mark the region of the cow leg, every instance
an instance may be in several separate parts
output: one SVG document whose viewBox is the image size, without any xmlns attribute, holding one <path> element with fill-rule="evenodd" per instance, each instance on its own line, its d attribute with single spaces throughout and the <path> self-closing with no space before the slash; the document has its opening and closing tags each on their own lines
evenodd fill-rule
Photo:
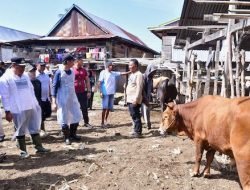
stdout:
<svg viewBox="0 0 250 190">
<path fill-rule="evenodd" d="M 214 158 L 214 155 L 216 151 L 213 149 L 211 149 L 207 151 L 206 156 L 206 161 L 207 159 L 206 165 L 204 171 L 204 175 L 202 176 L 206 177 L 209 177 L 210 175 L 210 170 L 211 164 Z"/>
<path fill-rule="evenodd" d="M 195 177 L 199 176 L 200 166 L 200 164 L 204 150 L 203 144 L 202 140 L 198 139 L 196 140 L 195 141 L 195 147 L 196 145 L 195 150 L 196 148 L 195 152 L 196 150 L 195 157 L 195 163 L 193 171 L 190 173 L 191 177 Z"/>
<path fill-rule="evenodd" d="M 244 157 L 241 157 L 235 156 L 236 163 L 237 169 L 239 176 L 242 188 L 244 189 L 242 190 L 250 190 L 250 163 L 249 159 L 241 159 Z"/>
</svg>

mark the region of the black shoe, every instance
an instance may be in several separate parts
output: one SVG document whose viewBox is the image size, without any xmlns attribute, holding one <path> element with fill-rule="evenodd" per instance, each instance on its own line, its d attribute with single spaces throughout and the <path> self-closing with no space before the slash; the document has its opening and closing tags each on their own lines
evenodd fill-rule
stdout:
<svg viewBox="0 0 250 190">
<path fill-rule="evenodd" d="M 131 138 L 143 138 L 142 134 L 137 133 L 133 133 L 132 135 L 131 133 Z"/>
<path fill-rule="evenodd" d="M 72 135 L 71 137 L 70 135 L 70 140 L 73 141 L 80 141 L 81 139 L 81 137 L 76 135 Z"/>
<path fill-rule="evenodd" d="M 6 158 L 6 153 L 1 153 L 0 156 L 0 163 L 2 163 Z"/>
<path fill-rule="evenodd" d="M 5 135 L 1 136 L 0 137 L 0 142 L 3 142 L 4 141 Z"/>
</svg>

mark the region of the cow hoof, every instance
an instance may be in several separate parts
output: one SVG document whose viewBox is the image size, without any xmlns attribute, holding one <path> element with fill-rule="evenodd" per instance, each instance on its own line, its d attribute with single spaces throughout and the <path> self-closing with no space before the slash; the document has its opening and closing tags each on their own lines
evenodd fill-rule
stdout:
<svg viewBox="0 0 250 190">
<path fill-rule="evenodd" d="M 203 176 L 205 178 L 210 178 L 211 174 L 210 176 L 210 173 L 204 173 Z"/>
<path fill-rule="evenodd" d="M 198 174 L 200 173 L 196 172 L 190 170 L 190 176 L 193 177 L 198 177 L 200 175 Z"/>
</svg>

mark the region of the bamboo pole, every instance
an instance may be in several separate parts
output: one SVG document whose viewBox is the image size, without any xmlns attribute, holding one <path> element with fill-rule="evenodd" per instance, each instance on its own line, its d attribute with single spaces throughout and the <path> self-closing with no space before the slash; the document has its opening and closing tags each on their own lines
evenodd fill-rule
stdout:
<svg viewBox="0 0 250 190">
<path fill-rule="evenodd" d="M 213 95 L 217 95 L 218 93 L 218 83 L 219 67 L 219 63 L 220 47 L 220 41 L 218 40 L 216 44 L 215 60 L 215 73 L 214 88 Z"/>
<path fill-rule="evenodd" d="M 245 50 L 241 50 L 241 62 L 242 66 L 241 73 L 241 96 L 245 96 Z"/>
</svg>

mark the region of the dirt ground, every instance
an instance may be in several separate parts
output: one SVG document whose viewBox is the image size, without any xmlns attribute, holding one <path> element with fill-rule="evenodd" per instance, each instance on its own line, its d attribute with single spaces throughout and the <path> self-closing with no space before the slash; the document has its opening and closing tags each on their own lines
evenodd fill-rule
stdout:
<svg viewBox="0 0 250 190">
<path fill-rule="evenodd" d="M 189 172 L 193 165 L 194 161 L 194 146 L 192 141 L 185 137 L 178 137 L 169 135 L 163 138 L 157 135 L 156 131 L 160 120 L 160 111 L 155 109 L 152 113 L 153 130 L 149 131 L 143 127 L 143 132 L 144 138 L 140 139 L 132 139 L 128 136 L 131 129 L 131 121 L 126 107 L 120 106 L 115 106 L 115 112 L 111 113 L 110 121 L 111 125 L 107 130 L 100 130 L 100 116 L 101 112 L 100 107 L 95 106 L 93 111 L 89 111 L 90 121 L 95 127 L 94 129 L 87 129 L 81 125 L 79 128 L 79 133 L 82 138 L 82 143 L 74 143 L 70 146 L 65 146 L 62 138 L 58 136 L 59 128 L 55 120 L 55 116 L 46 122 L 46 126 L 49 136 L 43 139 L 44 146 L 51 149 L 53 152 L 43 155 L 36 155 L 34 150 L 30 141 L 27 142 L 28 151 L 31 157 L 23 160 L 19 158 L 19 152 L 11 138 L 13 131 L 12 124 L 3 123 L 6 134 L 6 141 L 0 144 L 0 152 L 6 152 L 7 156 L 6 160 L 0 164 L 0 189 L 32 189 L 36 190 L 41 189 L 59 189 L 63 190 L 74 189 L 98 189 L 102 190 L 111 189 L 123 189 L 132 190 L 136 189 L 155 190 L 161 189 L 180 190 L 200 189 L 205 190 L 236 190 L 240 189 L 239 181 L 237 173 L 229 170 L 223 166 L 219 169 L 218 164 L 213 163 L 211 173 L 211 178 L 208 179 L 203 177 L 191 178 Z M 204 169 L 204 155 L 201 169 Z"/>
</svg>

